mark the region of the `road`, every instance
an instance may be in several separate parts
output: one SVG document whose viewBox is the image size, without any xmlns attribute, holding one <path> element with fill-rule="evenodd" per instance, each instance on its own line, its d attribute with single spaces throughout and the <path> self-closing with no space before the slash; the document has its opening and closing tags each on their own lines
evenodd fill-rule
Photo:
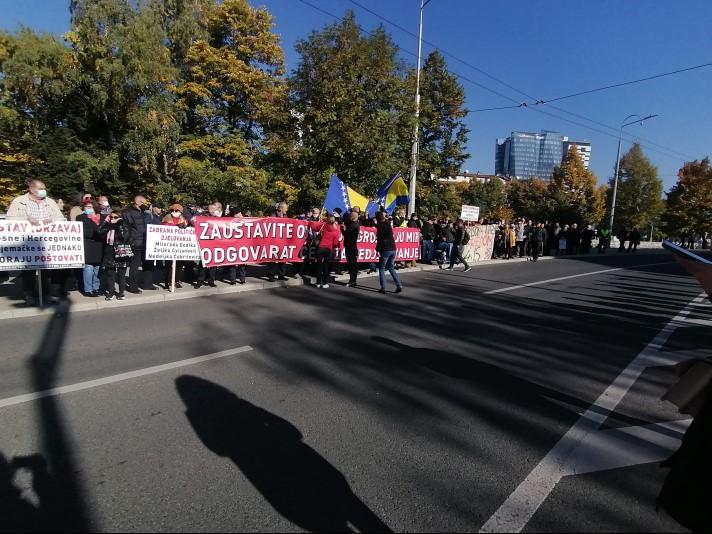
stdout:
<svg viewBox="0 0 712 534">
<path fill-rule="evenodd" d="M 306 530 L 483 531 L 685 531 L 654 506 L 666 472 L 657 465 L 676 447 L 689 421 L 659 397 L 676 378 L 670 365 L 692 355 L 709 355 L 710 306 L 698 299 L 700 287 L 664 254 L 617 255 L 481 266 L 468 273 L 433 271 L 405 275 L 403 295 L 378 295 L 376 279 L 366 279 L 359 289 L 296 287 L 143 306 L 0 322 L 0 490 L 6 519 L 0 527 L 116 531 L 301 531 Z"/>
</svg>

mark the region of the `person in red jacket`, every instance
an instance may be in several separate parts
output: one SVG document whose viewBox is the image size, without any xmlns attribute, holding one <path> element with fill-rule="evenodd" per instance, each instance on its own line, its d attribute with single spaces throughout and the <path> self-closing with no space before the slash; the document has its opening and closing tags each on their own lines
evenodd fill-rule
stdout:
<svg viewBox="0 0 712 534">
<path fill-rule="evenodd" d="M 184 215 L 184 210 L 182 205 L 176 203 L 171 206 L 168 214 L 163 218 L 162 223 L 169 226 L 176 226 L 183 229 L 190 225 Z M 183 271 L 188 262 L 180 261 L 176 261 L 176 288 L 182 288 Z M 165 272 L 165 286 L 166 290 L 171 290 L 173 262 L 168 260 Z"/>
<path fill-rule="evenodd" d="M 339 256 L 342 239 L 343 239 L 340 227 L 336 222 L 335 217 L 329 216 L 325 221 L 310 221 L 309 226 L 312 231 L 318 235 L 319 244 L 317 250 L 316 260 L 317 268 L 317 287 L 322 288 L 329 288 L 328 284 L 331 261 Z"/>
</svg>

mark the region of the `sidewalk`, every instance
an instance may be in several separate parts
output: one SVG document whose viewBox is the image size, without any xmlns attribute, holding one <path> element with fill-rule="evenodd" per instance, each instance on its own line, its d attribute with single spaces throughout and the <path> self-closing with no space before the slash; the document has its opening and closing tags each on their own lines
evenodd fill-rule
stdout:
<svg viewBox="0 0 712 534">
<path fill-rule="evenodd" d="M 307 285 L 302 278 L 290 278 L 286 281 L 269 282 L 260 278 L 248 276 L 246 284 L 233 286 L 218 281 L 216 289 L 205 286 L 197 290 L 187 284 L 173 294 L 161 288 L 153 291 L 145 291 L 142 295 L 127 294 L 124 301 L 105 301 L 104 297 L 89 298 L 77 292 L 71 292 L 69 298 L 69 312 L 91 311 L 147 304 L 161 303 L 208 296 L 233 294 L 287 287 L 293 287 Z M 56 305 L 45 304 L 43 308 L 37 306 L 27 307 L 21 297 L 19 290 L 11 280 L 0 285 L 0 320 L 50 315 L 56 311 Z M 495 264 L 508 264 L 526 262 L 526 258 L 514 258 L 510 260 L 487 260 L 470 264 L 473 268 Z M 424 265 L 399 270 L 399 274 L 405 274 L 426 271 L 439 270 L 437 265 Z M 347 284 L 348 275 L 335 276 L 337 283 Z M 359 279 L 377 277 L 379 273 L 366 274 L 361 272 Z M 553 256 L 542 256 L 541 261 L 557 259 Z M 455 270 L 462 271 L 459 265 Z M 574 258 L 577 256 L 566 256 L 566 258 Z"/>
</svg>

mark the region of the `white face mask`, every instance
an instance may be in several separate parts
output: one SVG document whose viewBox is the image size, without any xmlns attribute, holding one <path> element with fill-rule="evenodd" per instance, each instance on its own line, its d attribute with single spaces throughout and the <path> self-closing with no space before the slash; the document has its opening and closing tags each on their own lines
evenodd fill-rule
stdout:
<svg viewBox="0 0 712 534">
<path fill-rule="evenodd" d="M 101 204 L 101 206 L 105 207 L 109 207 L 109 202 L 107 201 L 102 201 Z"/>
<path fill-rule="evenodd" d="M 172 214 L 173 217 L 176 218 L 180 217 L 181 213 L 176 211 L 173 211 Z"/>
<path fill-rule="evenodd" d="M 37 198 L 41 199 L 45 199 L 47 196 L 47 191 L 43 189 L 38 189 L 40 190 L 36 190 L 34 194 Z"/>
</svg>

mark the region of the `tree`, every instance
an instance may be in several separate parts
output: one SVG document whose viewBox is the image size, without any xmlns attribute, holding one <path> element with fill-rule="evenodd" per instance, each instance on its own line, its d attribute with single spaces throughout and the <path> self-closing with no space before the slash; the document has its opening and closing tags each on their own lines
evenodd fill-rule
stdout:
<svg viewBox="0 0 712 534">
<path fill-rule="evenodd" d="M 303 206 L 316 205 L 322 201 L 330 173 L 335 172 L 351 186 L 370 196 L 391 174 L 408 166 L 412 133 L 412 96 L 407 90 L 404 65 L 397 59 L 397 48 L 383 28 L 378 28 L 369 35 L 363 36 L 352 11 L 348 12 L 343 20 L 316 31 L 295 45 L 300 58 L 298 65 L 290 80 L 291 111 L 295 120 L 291 148 L 286 153 L 297 157 L 288 167 L 295 184 L 304 192 L 299 201 Z"/>
<path fill-rule="evenodd" d="M 652 223 L 656 221 L 663 210 L 664 206 L 662 197 L 663 187 L 662 181 L 658 178 L 658 170 L 643 153 L 641 146 L 636 142 L 631 148 L 620 160 L 620 170 L 616 201 L 615 222 L 617 226 L 629 229 L 649 228 Z M 608 206 L 611 206 L 613 183 L 611 179 L 608 195 Z"/>
<path fill-rule="evenodd" d="M 505 184 L 500 179 L 494 179 L 486 182 L 473 181 L 469 185 L 463 196 L 463 203 L 480 207 L 480 217 L 490 219 L 498 219 L 507 218 L 508 213 L 507 204 L 507 192 Z"/>
<path fill-rule="evenodd" d="M 467 113 L 465 107 L 465 92 L 457 77 L 449 72 L 444 58 L 440 52 L 434 51 L 428 56 L 422 69 L 419 146 L 419 181 L 455 176 L 470 154 L 465 152 L 469 131 L 463 120 Z M 411 72 L 410 84 L 415 87 L 415 75 Z"/>
<path fill-rule="evenodd" d="M 605 187 L 598 187 L 596 178 L 592 171 L 586 168 L 575 147 L 572 146 L 560 166 L 555 168 L 552 179 L 548 186 L 548 190 L 552 205 L 552 216 L 554 220 L 567 224 L 576 223 L 580 226 L 590 224 L 597 225 L 603 218 L 605 211 Z"/>
<path fill-rule="evenodd" d="M 667 195 L 666 209 L 662 216 L 662 220 L 666 232 L 670 235 L 685 236 L 696 233 L 712 232 L 712 168 L 708 157 L 700 161 L 687 162 L 678 173 L 678 180 L 676 184 Z"/>
<path fill-rule="evenodd" d="M 527 180 L 513 180 L 508 184 L 506 192 L 507 192 L 508 205 L 515 217 L 521 217 L 539 221 L 543 221 L 550 217 L 552 208 L 548 183 L 540 178 L 532 178 Z"/>
</svg>

